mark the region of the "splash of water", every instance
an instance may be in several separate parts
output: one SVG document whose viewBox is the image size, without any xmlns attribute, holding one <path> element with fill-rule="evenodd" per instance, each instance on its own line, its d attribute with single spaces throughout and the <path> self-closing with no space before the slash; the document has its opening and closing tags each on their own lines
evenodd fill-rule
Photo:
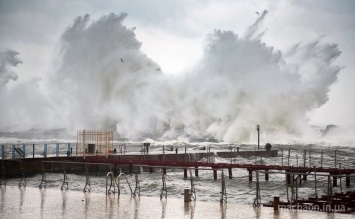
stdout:
<svg viewBox="0 0 355 219">
<path fill-rule="evenodd" d="M 341 68 L 333 63 L 340 54 L 336 44 L 323 43 L 320 38 L 309 44 L 300 44 L 284 54 L 265 44 L 261 39 L 265 31 L 259 32 L 261 24 L 267 13 L 265 10 L 262 15 L 246 32 L 245 36 L 241 37 L 231 31 L 216 30 L 207 36 L 203 58 L 191 72 L 172 77 L 162 73 L 158 64 L 153 61 L 140 51 L 141 44 L 136 38 L 133 30 L 123 25 L 126 14 L 110 14 L 90 23 L 90 16 L 78 17 L 70 27 L 63 33 L 57 61 L 49 77 L 43 80 L 38 96 L 44 107 L 39 116 L 33 109 L 21 114 L 23 120 L 28 121 L 26 128 L 65 128 L 71 133 L 78 129 L 90 129 L 113 128 L 122 136 L 139 137 L 149 137 L 167 139 L 212 137 L 227 142 L 249 142 L 256 138 L 256 125 L 260 124 L 263 129 L 263 135 L 269 139 L 278 139 L 280 135 L 299 136 L 310 130 L 306 117 L 306 113 L 325 104 L 328 100 L 329 87 L 335 82 Z M 19 126 L 9 120 L 5 127 L 3 123 L 0 128 L 14 129 Z M 2 118 L 11 113 L 4 111 Z M 33 122 L 39 119 L 43 122 Z"/>
<path fill-rule="evenodd" d="M 10 69 L 13 67 L 15 67 L 22 62 L 17 57 L 19 53 L 13 50 L 7 50 L 4 52 L 0 52 L 0 85 L 1 87 L 5 85 L 11 80 L 17 81 L 18 76 L 15 72 Z"/>
</svg>

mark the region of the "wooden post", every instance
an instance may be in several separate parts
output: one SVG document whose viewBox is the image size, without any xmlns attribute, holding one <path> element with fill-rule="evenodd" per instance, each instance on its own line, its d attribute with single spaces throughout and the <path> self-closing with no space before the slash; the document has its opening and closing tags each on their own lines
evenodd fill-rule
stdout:
<svg viewBox="0 0 355 219">
<path fill-rule="evenodd" d="M 252 170 L 248 170 L 249 174 L 249 182 L 252 182 Z"/>
<path fill-rule="evenodd" d="M 187 179 L 187 169 L 184 169 L 184 179 Z"/>
<path fill-rule="evenodd" d="M 282 164 L 281 165 L 283 166 L 283 160 L 284 156 L 283 149 L 282 147 L 282 158 L 281 162 Z"/>
<path fill-rule="evenodd" d="M 278 211 L 279 209 L 279 199 L 280 201 L 279 197 L 274 197 L 274 199 L 273 206 L 275 211 Z"/>
<path fill-rule="evenodd" d="M 269 177 L 268 170 L 265 170 L 265 180 L 268 181 L 269 179 Z"/>
<path fill-rule="evenodd" d="M 26 156 L 26 146 L 27 145 L 23 144 L 23 149 L 22 147 L 23 154 L 24 155 L 22 155 L 25 160 Z"/>
<path fill-rule="evenodd" d="M 191 189 L 186 188 L 184 190 L 184 202 L 191 202 L 190 193 L 191 195 L 190 190 Z M 186 170 L 185 168 L 184 170 Z"/>
<path fill-rule="evenodd" d="M 195 166 L 195 176 L 198 177 L 198 166 Z"/>
<path fill-rule="evenodd" d="M 229 179 L 232 179 L 233 175 L 232 177 L 232 168 L 228 168 Z"/>
<path fill-rule="evenodd" d="M 304 167 L 306 167 L 306 155 L 307 153 L 305 149 L 304 152 L 304 156 L 303 154 L 304 162 Z"/>
<path fill-rule="evenodd" d="M 337 177 L 333 176 L 333 187 L 337 187 Z"/>
<path fill-rule="evenodd" d="M 318 198 L 317 191 L 317 184 L 316 171 L 316 167 L 314 167 L 315 171 L 314 169 L 314 176 L 315 188 L 315 192 L 316 198 Z"/>
<path fill-rule="evenodd" d="M 150 173 L 153 173 L 154 171 L 153 167 L 150 167 L 149 170 Z"/>
<path fill-rule="evenodd" d="M 163 174 L 167 175 L 166 174 L 166 168 L 163 168 Z"/>
<path fill-rule="evenodd" d="M 349 187 L 350 185 L 350 174 L 346 174 L 346 186 Z"/>
<path fill-rule="evenodd" d="M 217 180 L 217 170 L 215 169 L 213 170 L 214 180 Z"/>
<path fill-rule="evenodd" d="M 118 171 L 118 167 L 117 164 L 114 164 L 114 176 L 118 176 L 119 175 Z"/>
<path fill-rule="evenodd" d="M 286 175 L 286 181 L 287 185 L 291 184 L 291 175 L 288 173 Z M 287 169 L 286 172 L 288 172 L 288 171 Z"/>
<path fill-rule="evenodd" d="M 130 174 L 134 173 L 133 172 L 133 167 L 132 163 L 129 163 L 129 166 Z"/>
</svg>

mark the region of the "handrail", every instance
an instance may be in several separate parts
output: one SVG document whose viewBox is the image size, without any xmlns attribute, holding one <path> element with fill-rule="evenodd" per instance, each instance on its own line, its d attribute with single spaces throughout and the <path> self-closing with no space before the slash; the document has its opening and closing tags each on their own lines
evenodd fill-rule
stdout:
<svg viewBox="0 0 355 219">
<path fill-rule="evenodd" d="M 166 199 L 167 199 L 167 193 L 166 182 L 165 178 L 166 180 L 166 174 L 163 173 L 162 176 L 162 189 L 161 191 L 160 198 L 162 201 L 163 197 Z M 165 195 L 164 193 L 165 191 Z"/>
<path fill-rule="evenodd" d="M 61 190 L 68 190 L 68 181 L 67 177 L 65 164 L 63 164 L 63 171 L 64 175 L 63 182 L 61 188 Z"/>
<path fill-rule="evenodd" d="M 190 178 L 191 188 L 190 199 L 194 199 L 192 200 L 196 201 L 196 197 L 195 186 L 193 178 L 191 169 L 189 170 Z"/>
<path fill-rule="evenodd" d="M 135 196 L 140 196 L 140 186 L 139 181 L 140 183 L 138 176 L 138 174 L 135 174 L 135 180 L 136 184 L 133 194 Z"/>
<path fill-rule="evenodd" d="M 21 179 L 18 185 L 18 187 L 26 187 L 26 181 L 24 169 L 23 163 L 24 162 L 20 161 L 21 176 Z"/>
<path fill-rule="evenodd" d="M 86 177 L 86 182 L 85 186 L 83 190 L 83 192 L 90 192 L 91 190 L 91 184 L 89 176 L 88 165 L 85 165 Z"/>
<path fill-rule="evenodd" d="M 106 195 L 108 195 L 112 193 L 111 187 L 112 188 L 113 186 L 113 194 L 115 194 L 115 188 L 116 184 L 117 184 L 113 173 L 112 172 L 108 172 L 106 178 Z M 108 186 L 108 180 L 109 176 L 111 180 L 110 182 L 109 189 Z"/>
<path fill-rule="evenodd" d="M 46 188 L 46 175 L 43 162 L 42 163 L 42 177 L 41 182 L 39 186 L 40 189 L 45 188 Z"/>
</svg>

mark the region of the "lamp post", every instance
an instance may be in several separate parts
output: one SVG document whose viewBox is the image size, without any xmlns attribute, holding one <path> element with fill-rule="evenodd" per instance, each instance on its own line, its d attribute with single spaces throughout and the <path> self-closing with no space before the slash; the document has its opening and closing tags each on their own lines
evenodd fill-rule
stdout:
<svg viewBox="0 0 355 219">
<path fill-rule="evenodd" d="M 259 146 L 260 148 L 260 128 L 259 127 L 261 126 L 257 125 L 258 139 L 258 150 L 260 150 Z"/>
</svg>

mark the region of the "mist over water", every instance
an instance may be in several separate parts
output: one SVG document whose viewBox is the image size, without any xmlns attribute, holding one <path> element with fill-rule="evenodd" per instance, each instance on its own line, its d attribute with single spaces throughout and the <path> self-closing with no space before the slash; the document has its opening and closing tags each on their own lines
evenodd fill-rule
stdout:
<svg viewBox="0 0 355 219">
<path fill-rule="evenodd" d="M 207 35 L 202 59 L 189 71 L 173 76 L 164 73 L 160 66 L 141 51 L 141 43 L 137 40 L 133 29 L 124 25 L 125 14 L 109 14 L 97 20 L 91 20 L 89 15 L 77 17 L 61 36 L 58 51 L 46 78 L 36 79 L 26 84 L 14 83 L 17 77 L 14 67 L 20 63 L 17 52 L 9 50 L 0 54 L 0 100 L 7 105 L 1 107 L 0 131 L 22 131 L 32 129 L 42 130 L 64 128 L 71 134 L 75 135 L 77 129 L 115 129 L 120 136 L 135 138 L 159 138 L 165 140 L 191 138 L 213 138 L 227 142 L 252 142 L 256 140 L 256 124 L 262 125 L 262 137 L 272 140 L 291 137 L 320 136 L 308 123 L 306 113 L 323 105 L 328 101 L 329 87 L 335 83 L 341 68 L 334 63 L 341 53 L 337 45 L 323 42 L 321 37 L 312 42 L 295 44 L 289 52 L 283 53 L 266 44 L 261 40 L 266 30 L 261 30 L 262 22 L 267 15 L 265 11 L 241 36 L 233 31 L 215 30 Z"/>
</svg>

